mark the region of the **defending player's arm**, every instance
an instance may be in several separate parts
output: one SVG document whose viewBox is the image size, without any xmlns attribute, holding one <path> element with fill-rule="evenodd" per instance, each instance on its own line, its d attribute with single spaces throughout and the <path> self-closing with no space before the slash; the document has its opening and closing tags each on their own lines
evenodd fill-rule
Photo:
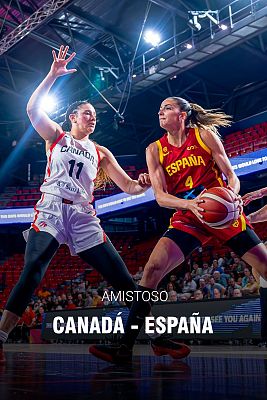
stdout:
<svg viewBox="0 0 267 400">
<path fill-rule="evenodd" d="M 217 136 L 212 132 L 208 130 L 200 130 L 200 134 L 203 141 L 208 147 L 211 150 L 213 159 L 227 179 L 228 185 L 234 193 L 238 194 L 240 190 L 240 182 L 231 165 L 224 148 L 223 145 L 218 136 Z"/>
<path fill-rule="evenodd" d="M 199 219 L 203 218 L 199 211 L 203 211 L 199 204 L 203 202 L 203 200 L 197 199 L 191 200 L 179 199 L 172 195 L 167 192 L 167 188 L 166 181 L 162 167 L 159 160 L 158 148 L 156 144 L 153 143 L 148 146 L 146 153 L 146 158 L 151 182 L 154 192 L 157 201 L 160 206 L 168 208 L 181 209 L 187 209 L 192 211 Z"/>
<path fill-rule="evenodd" d="M 144 192 L 151 186 L 149 176 L 148 174 L 140 174 L 138 180 L 134 180 L 130 178 L 128 174 L 121 168 L 114 156 L 108 149 L 102 146 L 96 145 L 100 153 L 101 158 L 100 165 L 107 174 L 115 183 L 121 190 L 129 194 L 140 194 Z"/>
<path fill-rule="evenodd" d="M 265 205 L 265 206 L 255 212 L 248 215 L 247 217 L 251 223 L 256 223 L 263 222 L 267 221 L 267 205 Z"/>
<path fill-rule="evenodd" d="M 47 150 L 49 147 L 62 132 L 62 129 L 60 125 L 50 119 L 44 110 L 41 109 L 40 104 L 42 98 L 48 94 L 52 86 L 58 77 L 61 76 L 76 72 L 76 69 L 68 69 L 66 68 L 68 64 L 73 58 L 75 55 L 75 53 L 71 53 L 73 54 L 65 60 L 69 47 L 61 46 L 57 57 L 54 49 L 52 52 L 54 61 L 48 74 L 40 84 L 35 90 L 29 100 L 27 106 L 27 112 L 30 120 L 33 126 L 38 133 L 47 143 Z"/>
<path fill-rule="evenodd" d="M 251 201 L 262 198 L 262 197 L 267 196 L 267 187 L 245 194 L 242 198 L 244 203 L 244 206 L 248 205 Z"/>
</svg>

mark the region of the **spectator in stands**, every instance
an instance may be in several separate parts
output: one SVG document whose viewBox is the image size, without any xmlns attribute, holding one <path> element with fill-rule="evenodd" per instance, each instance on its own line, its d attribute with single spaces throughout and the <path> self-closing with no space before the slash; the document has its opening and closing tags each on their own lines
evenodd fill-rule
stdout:
<svg viewBox="0 0 267 400">
<path fill-rule="evenodd" d="M 209 292 L 209 290 L 207 286 L 204 278 L 200 278 L 199 281 L 199 289 L 202 293 L 204 298 L 208 298 Z"/>
<path fill-rule="evenodd" d="M 68 303 L 66 307 L 67 310 L 72 310 L 77 308 L 75 304 L 71 298 L 70 300 L 69 298 Z"/>
<path fill-rule="evenodd" d="M 218 268 L 222 268 L 224 272 L 225 262 L 224 257 L 220 256 L 218 259 Z"/>
<path fill-rule="evenodd" d="M 25 266 L 18 282 L 8 300 L 0 324 L 0 359 L 5 362 L 1 344 L 7 340 L 8 335 L 15 326 L 23 313 L 33 293 L 40 283 L 50 262 L 61 243 L 67 243 L 73 254 L 77 254 L 87 263 L 103 275 L 112 285 L 117 290 L 135 290 L 136 286 L 123 261 L 103 231 L 92 205 L 93 191 L 98 185 L 104 185 L 110 177 L 121 190 L 133 195 L 142 193 L 150 187 L 149 175 L 141 174 L 137 180 L 132 180 L 119 165 L 110 151 L 104 147 L 94 143 L 89 138 L 95 129 L 96 121 L 96 113 L 94 107 L 87 101 L 80 101 L 71 105 L 66 112 L 66 119 L 63 127 L 51 120 L 40 105 L 41 99 L 48 93 L 55 82 L 59 77 L 75 72 L 75 69 L 67 70 L 67 65 L 75 57 L 75 53 L 66 59 L 68 47 L 61 46 L 57 56 L 53 49 L 53 62 L 49 73 L 35 90 L 28 103 L 27 110 L 31 122 L 36 131 L 45 141 L 48 160 L 45 179 L 41 187 L 42 196 L 35 208 L 35 214 L 31 229 L 24 233 L 27 243 L 25 257 Z"/>
<path fill-rule="evenodd" d="M 234 258 L 235 269 L 236 273 L 240 274 L 241 272 L 242 274 L 246 265 L 245 262 L 240 259 L 240 257 L 236 256 Z"/>
<path fill-rule="evenodd" d="M 215 286 L 213 292 L 213 296 L 212 298 L 216 300 L 217 299 L 219 299 L 223 297 L 223 295 L 221 291 L 216 287 Z"/>
<path fill-rule="evenodd" d="M 212 274 L 213 269 L 212 266 L 208 266 L 210 265 L 206 262 L 203 263 L 202 276 L 204 275 L 208 275 L 207 274 L 209 275 Z"/>
<path fill-rule="evenodd" d="M 170 292 L 169 290 L 168 297 L 168 302 L 177 302 L 178 300 L 178 295 L 176 291 L 175 290 L 171 290 Z"/>
<path fill-rule="evenodd" d="M 36 313 L 36 326 L 37 328 L 41 328 L 45 313 L 45 310 L 43 306 L 41 305 L 40 305 Z"/>
<path fill-rule="evenodd" d="M 87 292 L 86 295 L 84 306 L 86 308 L 92 307 L 93 301 L 93 299 L 91 295 Z"/>
<path fill-rule="evenodd" d="M 168 282 L 167 285 L 166 289 L 168 293 L 169 292 L 175 290 L 175 288 L 172 282 Z"/>
<path fill-rule="evenodd" d="M 103 307 L 104 303 L 103 303 L 102 299 L 97 290 L 93 290 L 92 292 L 92 296 L 93 300 L 92 303 L 92 307 Z"/>
<path fill-rule="evenodd" d="M 249 279 L 251 275 L 251 273 L 249 269 L 250 268 L 245 267 L 247 268 L 244 268 L 244 277 L 242 279 L 242 283 L 241 285 L 243 289 L 249 282 L 251 280 Z"/>
<path fill-rule="evenodd" d="M 259 293 L 259 285 L 256 281 L 253 275 L 250 274 L 249 278 L 249 282 L 246 285 L 246 286 L 241 289 L 243 296 L 247 296 L 258 295 Z"/>
<path fill-rule="evenodd" d="M 47 297 L 51 296 L 51 291 L 50 293 L 44 285 L 42 288 L 42 290 L 41 288 L 38 292 L 38 297 L 39 297 L 43 299 L 47 298 Z"/>
<path fill-rule="evenodd" d="M 67 306 L 68 303 L 67 298 L 65 293 L 64 292 L 61 296 L 61 298 L 60 303 L 63 309 Z"/>
<path fill-rule="evenodd" d="M 195 290 L 196 290 L 197 286 L 196 282 L 192 279 L 192 276 L 190 272 L 186 272 L 184 280 L 184 284 L 181 295 L 179 295 L 179 300 L 183 301 L 187 300 L 191 297 Z"/>
<path fill-rule="evenodd" d="M 178 282 L 177 281 L 177 276 L 175 274 L 171 274 L 169 280 L 173 285 L 175 291 L 177 291 Z"/>
<path fill-rule="evenodd" d="M 79 308 L 83 308 L 85 303 L 84 298 L 83 300 L 83 295 L 82 293 L 78 293 L 77 297 L 74 303 L 75 303 L 76 307 Z"/>
<path fill-rule="evenodd" d="M 18 323 L 18 327 L 20 327 L 21 331 L 21 337 L 22 341 L 24 341 L 28 342 L 29 337 L 30 333 L 30 329 L 34 327 L 36 324 L 36 315 L 32 308 L 28 305 L 22 316 L 19 322 Z"/>
<path fill-rule="evenodd" d="M 196 282 L 196 284 L 199 280 L 202 274 L 202 268 L 199 267 L 198 263 L 194 262 L 193 264 L 193 268 L 191 273 L 192 277 Z"/>
<path fill-rule="evenodd" d="M 209 298 L 213 299 L 214 297 L 214 290 L 215 288 L 219 290 L 221 294 L 224 294 L 226 290 L 226 288 L 222 285 L 218 283 L 215 282 L 214 277 L 211 277 L 210 280 L 210 282 L 208 286 L 209 292 Z"/>
<path fill-rule="evenodd" d="M 242 296 L 242 294 L 241 289 L 235 288 L 233 292 L 233 298 L 243 297 Z"/>
<path fill-rule="evenodd" d="M 213 259 L 212 264 L 212 270 L 211 274 L 215 273 L 213 272 L 216 271 L 220 271 L 218 272 L 222 273 L 224 272 L 223 268 L 218 265 L 218 259 Z"/>
<path fill-rule="evenodd" d="M 227 297 L 230 298 L 234 297 L 234 290 L 237 289 L 241 289 L 241 285 L 240 287 L 235 281 L 233 277 L 230 277 L 228 280 L 228 284 L 226 292 L 227 292 Z"/>
<path fill-rule="evenodd" d="M 203 300 L 204 296 L 203 297 L 203 292 L 199 289 L 197 289 L 194 293 L 194 300 L 199 301 L 199 300 Z"/>
<path fill-rule="evenodd" d="M 219 283 L 221 285 L 226 288 L 227 286 L 227 278 L 228 280 L 230 276 L 229 275 L 224 273 L 220 273 L 220 272 L 216 270 L 217 271 L 214 271 L 213 275 L 215 282 L 215 283 Z"/>
</svg>

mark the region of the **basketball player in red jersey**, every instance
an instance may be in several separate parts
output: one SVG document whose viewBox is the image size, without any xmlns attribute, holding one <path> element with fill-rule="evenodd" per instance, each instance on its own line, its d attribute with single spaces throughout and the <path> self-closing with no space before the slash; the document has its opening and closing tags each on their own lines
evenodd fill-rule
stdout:
<svg viewBox="0 0 267 400">
<path fill-rule="evenodd" d="M 213 237 L 218 239 L 227 245 L 246 262 L 255 268 L 263 277 L 267 279 L 267 252 L 265 247 L 253 230 L 243 212 L 230 228 L 218 229 L 211 228 L 202 222 L 200 193 L 205 189 L 218 186 L 226 186 L 222 178 L 222 172 L 227 180 L 229 188 L 238 196 L 240 185 L 239 181 L 231 166 L 217 132 L 217 127 L 230 125 L 229 117 L 223 113 L 206 110 L 195 104 L 191 104 L 182 98 L 172 97 L 164 100 L 161 105 L 159 112 L 159 118 L 160 126 L 167 131 L 165 135 L 155 142 L 149 145 L 147 152 L 147 162 L 151 181 L 158 204 L 163 207 L 176 209 L 168 229 L 155 247 L 144 269 L 144 273 L 138 290 L 145 291 L 155 290 L 165 275 L 181 264 L 192 251 L 198 247 L 204 245 Z M 127 323 L 125 334 L 120 344 L 116 347 L 101 345 L 91 346 L 91 353 L 102 359 L 117 363 L 129 361 L 132 355 L 132 348 L 145 319 L 151 308 L 149 302 L 142 301 L 139 296 L 139 301 L 134 301 Z M 153 349 L 160 354 L 166 354 L 153 343 Z M 185 356 L 190 352 L 185 346 L 181 350 Z M 132 330 L 131 325 L 138 325 L 139 329 Z M 240 209 L 242 212 L 242 203 L 240 199 Z M 173 349 L 177 344 L 173 343 Z M 166 347 L 170 345 L 170 340 Z"/>
</svg>

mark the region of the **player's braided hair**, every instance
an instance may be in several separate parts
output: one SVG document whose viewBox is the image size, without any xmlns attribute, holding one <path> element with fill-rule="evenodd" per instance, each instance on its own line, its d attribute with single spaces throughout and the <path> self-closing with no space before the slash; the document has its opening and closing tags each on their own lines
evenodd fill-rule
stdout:
<svg viewBox="0 0 267 400">
<path fill-rule="evenodd" d="M 77 101 L 71 104 L 68 108 L 65 115 L 65 119 L 63 123 L 62 124 L 62 128 L 64 131 L 71 132 L 72 125 L 69 116 L 72 114 L 76 113 L 80 106 L 86 104 L 91 104 L 89 101 L 85 100 L 80 100 L 82 101 Z M 102 168 L 99 168 L 97 174 L 96 178 L 94 182 L 94 189 L 105 189 L 105 188 L 107 184 L 112 182 L 108 175 L 106 173 Z M 97 145 L 96 141 L 94 143 Z"/>
<path fill-rule="evenodd" d="M 232 117 L 228 115 L 223 112 L 216 109 L 205 109 L 198 105 L 194 103 L 190 103 L 185 99 L 178 97 L 169 97 L 173 100 L 179 105 L 181 111 L 185 111 L 187 113 L 186 126 L 189 127 L 194 127 L 196 126 L 204 129 L 208 129 L 215 133 L 216 135 L 220 136 L 217 128 L 221 126 L 224 127 L 230 126 Z"/>
</svg>

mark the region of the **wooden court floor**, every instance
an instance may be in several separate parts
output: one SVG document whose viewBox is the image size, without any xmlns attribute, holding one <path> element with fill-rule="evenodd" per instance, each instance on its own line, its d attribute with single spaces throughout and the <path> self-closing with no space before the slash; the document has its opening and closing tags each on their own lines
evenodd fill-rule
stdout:
<svg viewBox="0 0 267 400">
<path fill-rule="evenodd" d="M 140 345 L 136 346 L 132 365 L 123 366 L 115 366 L 99 360 L 88 354 L 88 346 L 70 344 L 60 345 L 41 345 L 7 344 L 5 347 L 7 362 L 5 366 L 0 367 L 0 400 L 15 399 L 44 399 L 49 400 L 60 399 L 124 400 L 137 399 L 147 400 L 172 399 L 239 400 L 267 399 L 267 349 L 261 350 L 255 346 L 201 346 L 193 347 L 191 355 L 182 361 L 175 361 L 167 356 L 159 357 L 153 355 L 149 345 Z"/>
</svg>

